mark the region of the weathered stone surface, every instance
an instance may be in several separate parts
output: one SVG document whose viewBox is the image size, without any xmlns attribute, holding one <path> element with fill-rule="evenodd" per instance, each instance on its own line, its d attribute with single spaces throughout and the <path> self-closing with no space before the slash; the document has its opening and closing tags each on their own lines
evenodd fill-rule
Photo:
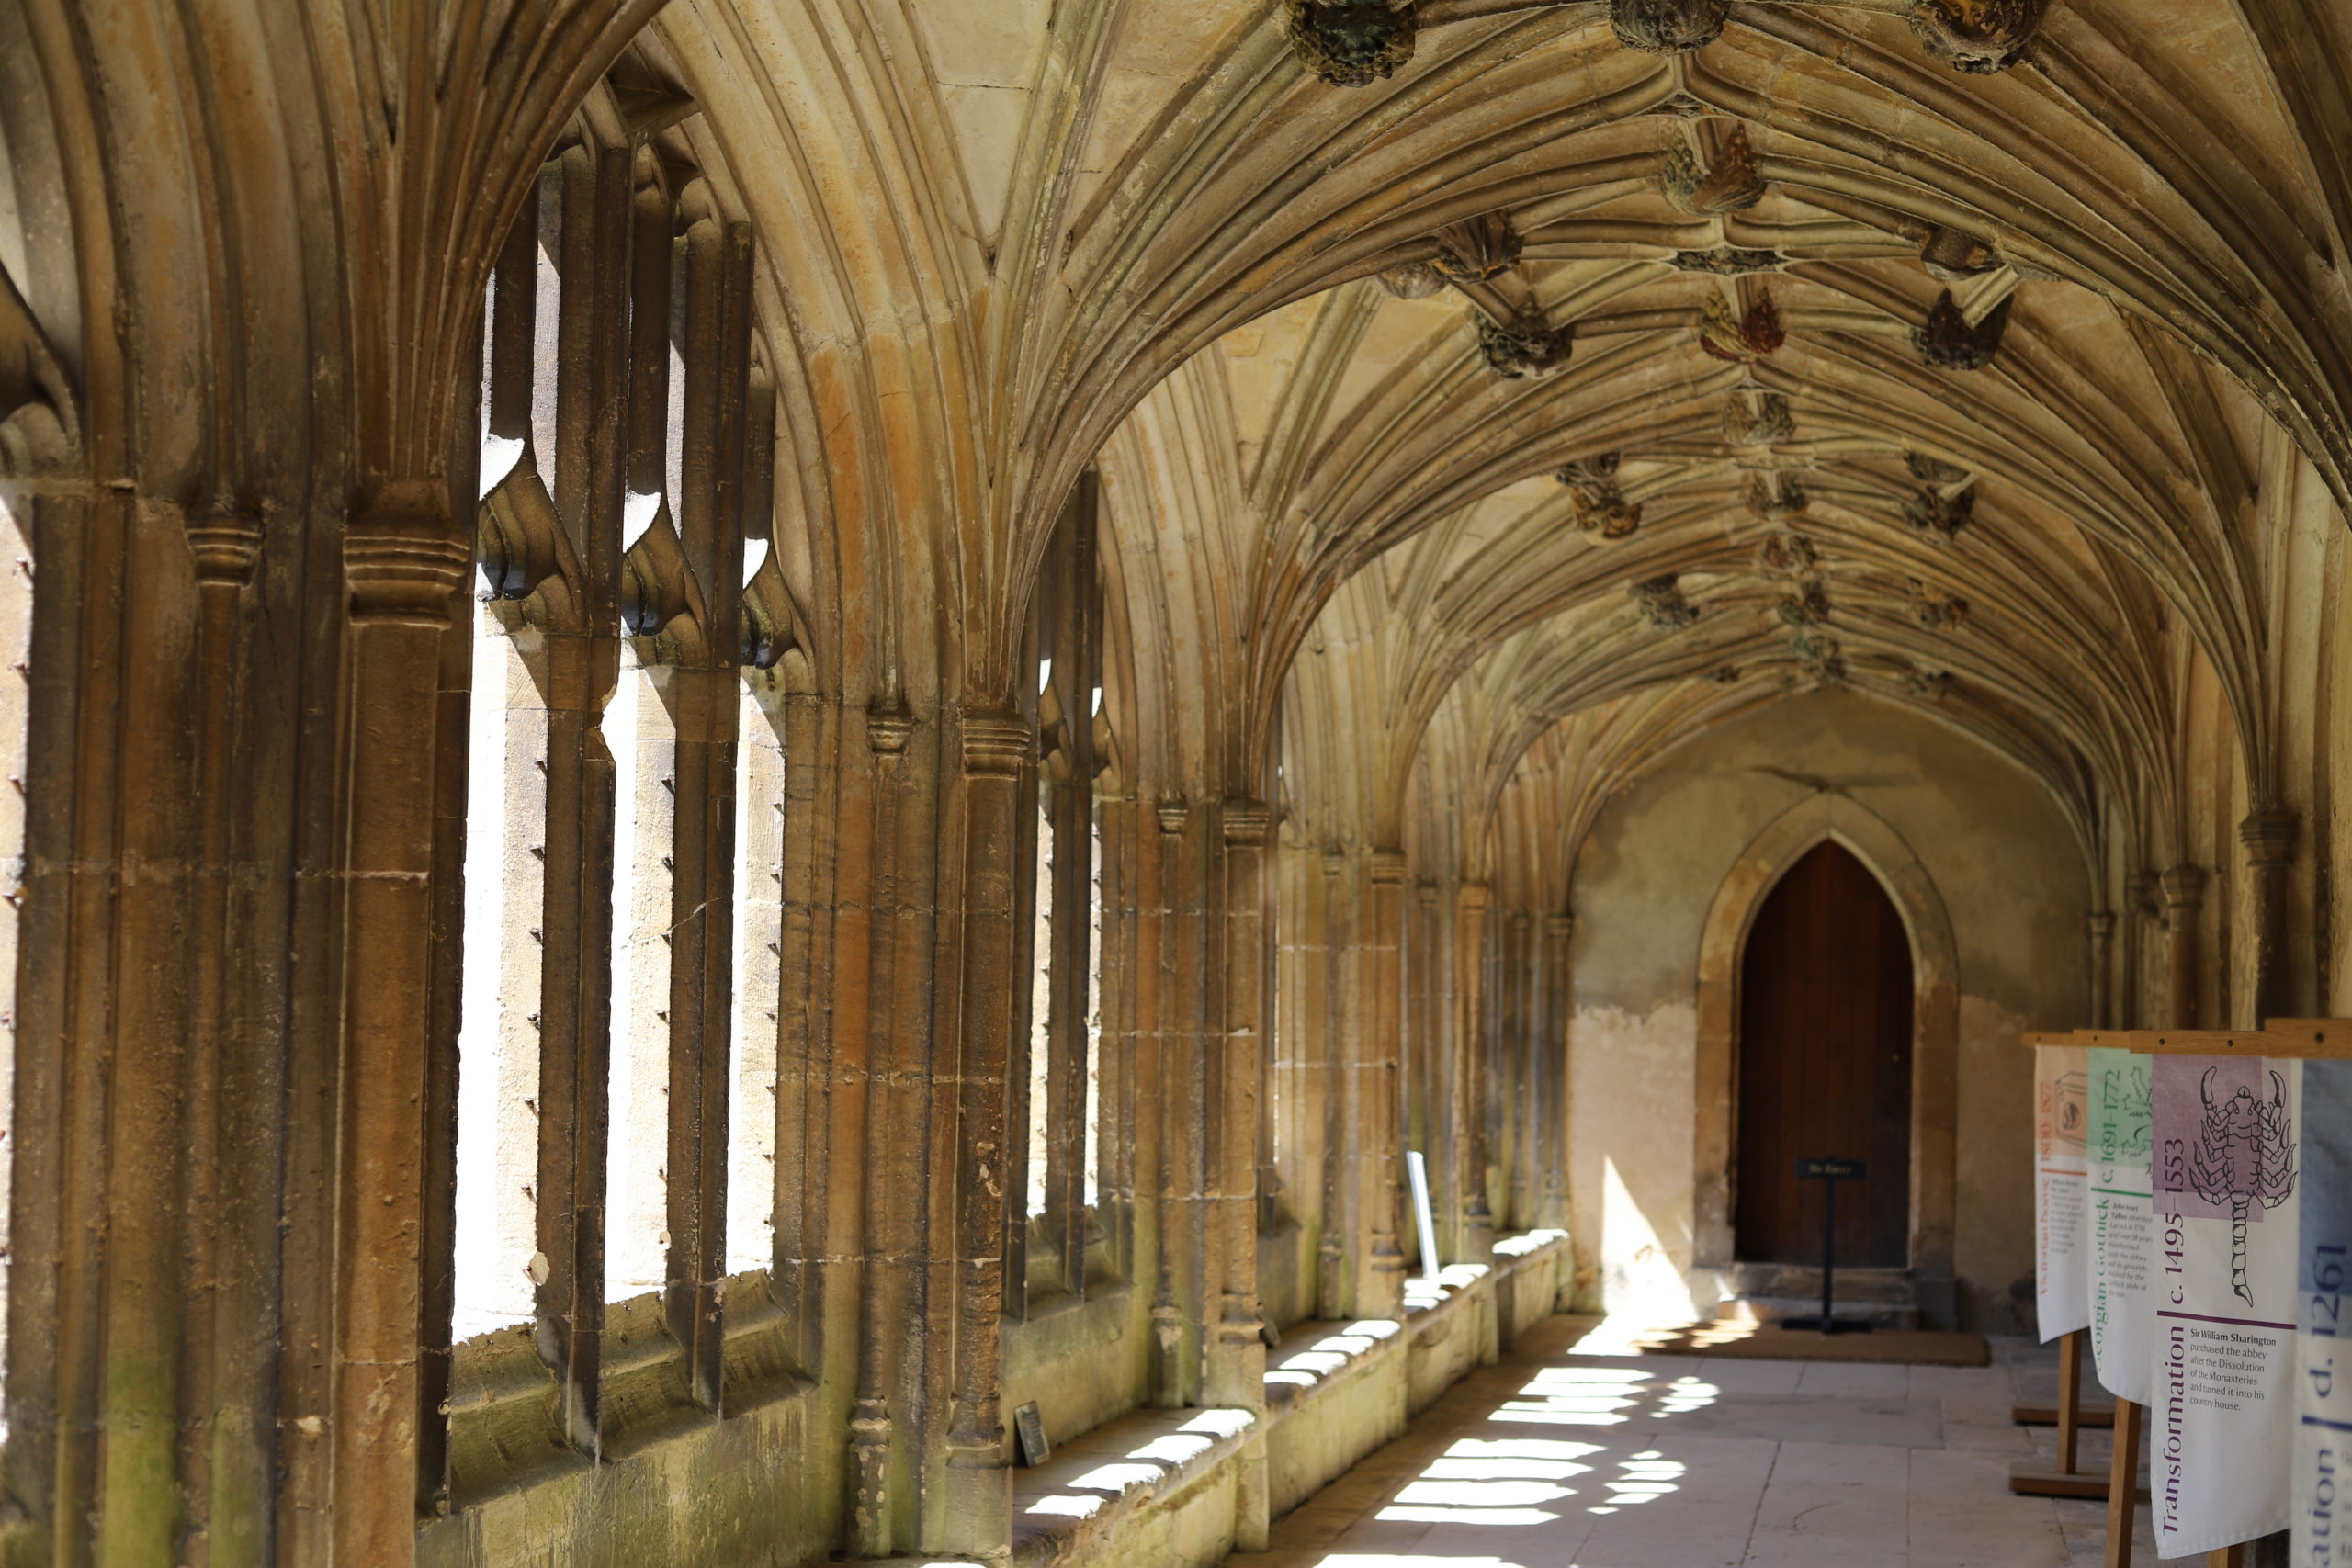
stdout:
<svg viewBox="0 0 2352 1568">
<path fill-rule="evenodd" d="M 205 1564 L 823 1562 L 1206 1561 L 1239 1547 L 1552 1301 L 1564 1247 L 1589 1306 L 1700 1314 L 1732 1258 L 1739 933 L 1782 866 L 1832 835 L 1884 876 L 1917 942 L 1911 1301 L 1938 1322 L 2009 1327 L 2030 1209 L 2016 1141 L 2019 1028 L 2214 1023 L 2351 1010 L 2330 801 L 2352 758 L 2335 593 L 2352 476 L 2352 333 L 2341 308 L 2346 20 L 2325 6 L 1918 0 L 1928 73 L 1884 7 L 1625 0 L 1608 8 L 1321 0 L 1099 7 L 921 0 L 388 6 L 357 30 L 304 28 L 256 0 L 169 7 L 0 5 L 0 1089 L 7 1109 L 6 1554 L 13 1561 Z M 1026 1407 L 1072 1462 L 1130 1420 L 1199 1447 L 1170 1491 L 1072 1485 L 1100 1515 L 1031 1514 L 1017 1438 Z M 1405 1153 L 1425 1156 L 1438 1277 L 1425 1281 Z M 1321 1314 L 1364 1348 L 1282 1350 Z"/>
</svg>

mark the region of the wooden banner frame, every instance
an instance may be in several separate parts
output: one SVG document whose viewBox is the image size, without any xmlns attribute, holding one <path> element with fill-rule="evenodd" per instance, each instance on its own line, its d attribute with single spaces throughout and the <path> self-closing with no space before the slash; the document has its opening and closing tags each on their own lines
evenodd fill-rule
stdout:
<svg viewBox="0 0 2352 1568">
<path fill-rule="evenodd" d="M 2135 1485 L 2146 1431 L 2147 1408 L 2118 1399 L 2111 1418 L 2114 1438 L 2109 1474 L 2102 1483 L 2074 1472 L 2074 1437 L 2082 1423 L 2078 1402 L 2072 1424 L 2064 1419 L 2069 1401 L 2078 1401 L 2080 1348 L 2062 1346 L 2061 1472 L 2012 1472 L 2011 1490 L 2042 1495 L 2104 1497 L 2109 1504 L 2105 1568 L 2131 1568 L 2133 1557 L 2134 1502 L 2148 1495 Z M 2019 1037 L 2025 1045 L 2070 1044 L 2126 1050 L 2143 1055 L 2259 1055 L 2300 1059 L 2352 1059 L 2352 1019 L 2276 1019 L 2258 1031 L 2149 1030 L 2079 1030 L 2063 1033 L 2029 1032 Z M 2208 1551 L 2206 1568 L 2245 1568 L 2246 1542 Z M 2096 1490 L 2042 1491 L 2018 1485 L 2020 1478 L 2052 1484 L 2095 1483 Z"/>
</svg>

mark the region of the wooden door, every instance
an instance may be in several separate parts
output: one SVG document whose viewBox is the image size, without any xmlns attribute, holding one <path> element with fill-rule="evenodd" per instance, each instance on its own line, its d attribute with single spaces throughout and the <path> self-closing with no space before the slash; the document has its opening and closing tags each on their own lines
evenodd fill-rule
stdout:
<svg viewBox="0 0 2352 1568">
<path fill-rule="evenodd" d="M 1817 1263 L 1821 1251 L 1821 1183 L 1798 1179 L 1793 1167 L 1799 1158 L 1827 1157 L 1866 1160 L 1867 1179 L 1838 1184 L 1836 1254 L 1838 1265 L 1900 1267 L 1907 1264 L 1914 980 L 1907 932 L 1897 911 L 1873 875 L 1845 849 L 1826 840 L 1792 865 L 1760 907 L 1741 958 L 1736 1177 L 1736 1248 L 1739 1261 Z"/>
</svg>

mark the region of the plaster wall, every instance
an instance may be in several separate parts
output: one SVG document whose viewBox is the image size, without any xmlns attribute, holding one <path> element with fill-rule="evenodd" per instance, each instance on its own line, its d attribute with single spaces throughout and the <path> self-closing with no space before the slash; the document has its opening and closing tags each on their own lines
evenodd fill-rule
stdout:
<svg viewBox="0 0 2352 1568">
<path fill-rule="evenodd" d="M 1696 1168 L 1698 993 L 1702 930 L 1725 878 L 1760 832 L 1807 799 L 1827 794 L 1871 813 L 1908 846 L 1948 916 L 1957 950 L 1958 1027 L 1953 1258 L 1961 1325 L 2002 1332 L 2019 1326 L 2030 1297 L 2030 1196 L 2026 1116 L 2030 1072 L 2015 1037 L 2021 1028 L 2071 1028 L 2086 1021 L 2088 882 L 2083 855 L 2060 810 L 2032 778 L 1976 743 L 1920 716 L 1845 692 L 1793 696 L 1691 743 L 1611 801 L 1578 854 L 1573 887 L 1570 1186 L 1580 1306 L 1712 1315 L 1716 1290 L 1694 1257 L 1695 1192 L 1709 1174 Z"/>
</svg>

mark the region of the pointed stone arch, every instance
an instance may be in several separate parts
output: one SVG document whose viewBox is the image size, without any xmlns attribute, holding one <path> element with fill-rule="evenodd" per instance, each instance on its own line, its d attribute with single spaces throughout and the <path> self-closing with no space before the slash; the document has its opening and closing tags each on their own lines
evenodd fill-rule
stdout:
<svg viewBox="0 0 2352 1568">
<path fill-rule="evenodd" d="M 1733 1173 L 1740 961 L 1748 931 L 1767 896 L 1794 862 L 1825 840 L 1834 840 L 1857 857 L 1886 890 L 1901 916 L 1911 942 L 1914 975 L 1911 1190 L 1909 1199 L 1909 1258 L 1924 1326 L 1955 1327 L 1954 1250 L 1958 1013 L 1958 951 L 1944 900 L 1915 852 L 1892 824 L 1849 796 L 1824 790 L 1788 809 L 1760 830 L 1729 869 L 1713 901 L 1702 932 L 1698 963 L 1694 1130 L 1694 1273 L 1729 1269 L 1734 1257 Z"/>
</svg>

